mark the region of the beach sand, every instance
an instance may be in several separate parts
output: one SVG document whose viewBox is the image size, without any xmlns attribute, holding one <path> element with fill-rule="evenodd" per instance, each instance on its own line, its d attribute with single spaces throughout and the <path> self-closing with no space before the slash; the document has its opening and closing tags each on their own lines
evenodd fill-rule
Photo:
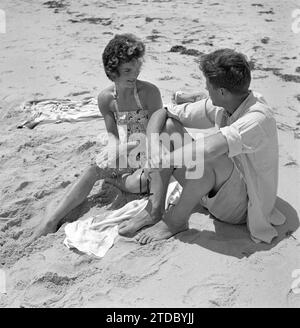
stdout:
<svg viewBox="0 0 300 328">
<path fill-rule="evenodd" d="M 300 307 L 300 295 L 291 290 L 293 270 L 300 269 L 299 197 L 300 93 L 299 87 L 300 35 L 292 31 L 292 11 L 300 7 L 297 1 L 262 0 L 212 1 L 136 1 L 60 1 L 56 2 L 3 0 L 0 7 L 6 14 L 6 34 L 0 34 L 0 187 L 0 268 L 6 275 L 6 294 L 0 294 L 0 307 Z M 55 233 L 40 238 L 25 248 L 26 241 L 39 221 L 43 219 L 45 207 L 53 200 L 60 199 L 83 171 L 93 160 L 100 147 L 98 136 L 106 130 L 102 118 L 86 122 L 37 125 L 34 129 L 17 129 L 17 125 L 29 117 L 19 108 L 22 102 L 33 99 L 54 98 L 81 99 L 86 96 L 96 97 L 101 90 L 110 84 L 103 71 L 101 56 L 104 47 L 114 34 L 131 32 L 145 40 L 147 54 L 141 78 L 155 83 L 160 89 L 165 103 L 170 102 L 172 92 L 179 90 L 187 91 L 204 90 L 204 80 L 198 68 L 197 55 L 223 47 L 234 48 L 246 54 L 254 66 L 251 88 L 263 94 L 273 108 L 278 125 L 280 159 L 278 199 L 279 206 L 287 217 L 287 222 L 278 228 L 279 236 L 270 244 L 253 244 L 245 226 L 234 226 L 214 221 L 205 214 L 195 213 L 190 218 L 190 229 L 166 241 L 154 242 L 143 246 L 121 236 L 102 259 L 70 250 L 63 245 L 64 235 L 63 226 Z M 67 219 L 87 218 L 95 214 L 106 215 L 128 201 L 128 197 L 114 188 L 109 188 L 104 198 L 99 196 L 101 181 L 94 187 L 88 200 L 70 214 Z M 186 54 L 169 51 L 176 44 L 187 48 Z"/>
</svg>

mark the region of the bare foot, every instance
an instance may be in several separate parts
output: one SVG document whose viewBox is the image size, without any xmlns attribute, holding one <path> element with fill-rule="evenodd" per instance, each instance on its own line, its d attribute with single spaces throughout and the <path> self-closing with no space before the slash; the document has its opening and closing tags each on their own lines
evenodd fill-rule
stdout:
<svg viewBox="0 0 300 328">
<path fill-rule="evenodd" d="M 139 233 L 135 238 L 135 240 L 141 244 L 146 244 L 151 242 L 170 238 L 172 236 L 178 233 L 188 229 L 188 224 L 182 226 L 177 228 L 174 228 L 170 229 L 167 224 L 163 221 L 161 219 L 161 221 L 155 224 L 154 226 L 147 229 Z"/>
<path fill-rule="evenodd" d="M 120 235 L 128 237 L 133 237 L 137 231 L 146 226 L 149 226 L 155 224 L 159 219 L 154 218 L 150 215 L 146 209 L 144 209 L 137 215 L 133 218 L 127 221 L 123 222 L 119 225 L 119 229 L 118 231 Z"/>
<path fill-rule="evenodd" d="M 42 236 L 44 236 L 50 233 L 53 233 L 57 231 L 57 222 L 50 216 L 45 216 L 47 217 L 43 218 L 41 222 L 36 226 L 32 235 L 29 241 L 28 240 L 28 244 L 30 244 Z"/>
</svg>

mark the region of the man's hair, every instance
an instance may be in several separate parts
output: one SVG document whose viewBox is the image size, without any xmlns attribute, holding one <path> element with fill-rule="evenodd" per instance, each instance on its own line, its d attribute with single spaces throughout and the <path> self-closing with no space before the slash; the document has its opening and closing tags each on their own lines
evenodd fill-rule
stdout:
<svg viewBox="0 0 300 328">
<path fill-rule="evenodd" d="M 247 60 L 246 56 L 231 49 L 220 49 L 208 54 L 202 56 L 200 60 L 200 68 L 205 76 L 213 86 L 215 88 L 224 88 L 233 94 L 239 95 L 247 92 L 250 84 L 251 80 L 250 66 Z"/>
<path fill-rule="evenodd" d="M 140 58 L 144 56 L 145 51 L 145 47 L 144 43 L 132 34 L 122 34 L 118 35 L 115 35 L 113 39 L 111 39 L 105 48 L 102 57 L 105 72 L 107 76 L 110 80 L 114 80 L 114 77 L 119 76 L 119 68 L 122 64 L 130 62 L 131 60 Z"/>
</svg>

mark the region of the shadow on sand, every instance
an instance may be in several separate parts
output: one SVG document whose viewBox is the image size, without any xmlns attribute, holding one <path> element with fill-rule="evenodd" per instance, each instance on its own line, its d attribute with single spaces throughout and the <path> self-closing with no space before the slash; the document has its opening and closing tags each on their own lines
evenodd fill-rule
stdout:
<svg viewBox="0 0 300 328">
<path fill-rule="evenodd" d="M 93 208 L 96 207 L 99 209 L 102 209 L 106 211 L 115 210 L 119 209 L 128 203 L 136 199 L 140 199 L 142 195 L 129 193 L 123 191 L 112 185 L 106 184 L 102 189 L 102 184 L 99 192 L 90 196 L 81 204 L 68 213 L 58 226 L 58 230 L 63 224 L 73 222 L 81 218 Z M 107 215 L 107 212 L 103 212 L 104 216 Z"/>
<path fill-rule="evenodd" d="M 296 238 L 291 234 L 299 228 L 299 218 L 295 209 L 288 203 L 277 196 L 276 206 L 286 217 L 286 221 L 282 226 L 277 226 L 278 236 L 273 240 L 271 244 L 263 243 L 259 243 L 257 244 L 251 240 L 249 233 L 247 229 L 246 225 L 232 225 L 221 222 L 217 220 L 214 220 L 215 231 L 201 230 L 191 229 L 179 234 L 174 238 L 186 243 L 195 244 L 215 252 L 239 258 L 248 257 L 252 255 L 253 253 L 261 251 L 266 251 L 271 249 L 283 240 L 287 238 Z"/>
</svg>

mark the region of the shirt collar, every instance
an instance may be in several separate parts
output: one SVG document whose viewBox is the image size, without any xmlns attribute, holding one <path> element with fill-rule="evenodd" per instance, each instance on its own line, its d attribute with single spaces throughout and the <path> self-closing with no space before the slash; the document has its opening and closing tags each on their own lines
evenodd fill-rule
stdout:
<svg viewBox="0 0 300 328">
<path fill-rule="evenodd" d="M 229 118 L 230 122 L 234 122 L 235 121 L 240 117 L 243 115 L 246 110 L 247 109 L 255 103 L 255 98 L 252 91 L 250 90 L 249 94 L 247 97 L 239 106 Z"/>
</svg>

